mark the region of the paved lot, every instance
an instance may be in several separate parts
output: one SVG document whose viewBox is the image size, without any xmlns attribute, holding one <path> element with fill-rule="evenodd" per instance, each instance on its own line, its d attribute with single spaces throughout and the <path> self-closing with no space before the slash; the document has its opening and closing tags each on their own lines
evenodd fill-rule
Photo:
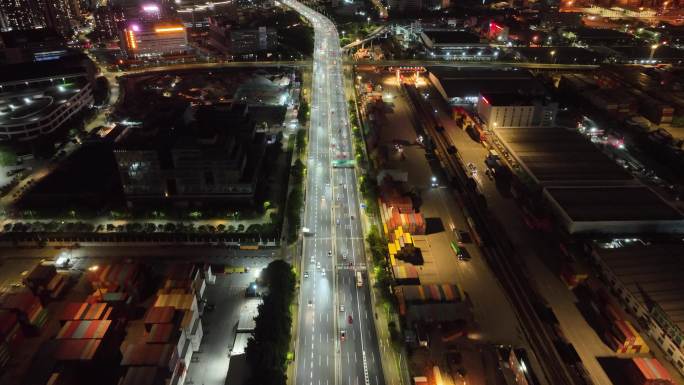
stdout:
<svg viewBox="0 0 684 385">
<path fill-rule="evenodd" d="M 255 310 L 259 300 L 254 298 L 245 298 L 245 289 L 254 279 L 254 275 L 250 273 L 244 274 L 236 274 L 218 275 L 215 285 L 207 285 L 205 298 L 208 304 L 215 304 L 215 309 L 202 315 L 204 335 L 199 351 L 194 353 L 185 383 L 200 385 L 221 385 L 232 382 L 227 381 L 228 370 L 230 359 L 230 354 L 236 336 L 237 326 L 241 313 Z"/>
<path fill-rule="evenodd" d="M 396 151 L 392 152 L 385 167 L 398 169 L 408 172 L 408 186 L 420 192 L 422 203 L 420 210 L 426 218 L 439 218 L 444 229 L 427 236 L 434 260 L 434 274 L 420 278 L 422 284 L 453 282 L 458 283 L 467 294 L 472 305 L 475 329 L 471 334 L 471 338 L 498 344 L 509 344 L 519 347 L 529 348 L 521 332 L 517 318 L 503 290 L 480 254 L 479 248 L 472 244 L 466 246 L 472 257 L 468 262 L 458 261 L 448 243 L 457 239 L 450 229 L 450 223 L 459 229 L 467 229 L 465 218 L 451 191 L 446 187 L 430 188 L 432 175 L 436 175 L 440 180 L 441 170 L 433 168 L 426 159 L 424 150 L 421 146 L 415 145 L 403 146 L 403 158 Z M 363 79 L 372 79 L 377 82 L 382 81 L 384 92 L 391 94 L 391 111 L 386 114 L 387 122 L 380 135 L 380 143 L 391 147 L 396 139 L 413 143 L 417 136 L 412 124 L 411 111 L 397 84 L 391 80 L 394 76 L 380 75 L 373 75 L 366 73 Z M 537 361 L 533 359 L 533 367 L 539 372 Z"/>
<path fill-rule="evenodd" d="M 548 250 L 540 239 L 540 235 L 533 232 L 526 226 L 514 201 L 501 196 L 493 181 L 481 177 L 482 186 L 489 210 L 504 224 L 504 229 L 530 274 L 535 280 L 538 290 L 551 306 L 558 319 L 564 334 L 575 347 L 590 375 L 596 385 L 611 385 L 610 381 L 596 359 L 599 356 L 611 355 L 610 351 L 582 317 L 574 304 L 575 298 L 562 282 L 545 264 L 542 258 L 557 258 L 560 250 Z M 435 90 L 431 90 L 431 101 L 439 111 L 439 117 L 447 134 L 458 149 L 465 163 L 472 162 L 483 173 L 486 151 L 480 144 L 473 141 L 466 132 L 457 127 L 455 123 L 443 110 L 441 100 L 436 99 L 440 94 Z"/>
</svg>

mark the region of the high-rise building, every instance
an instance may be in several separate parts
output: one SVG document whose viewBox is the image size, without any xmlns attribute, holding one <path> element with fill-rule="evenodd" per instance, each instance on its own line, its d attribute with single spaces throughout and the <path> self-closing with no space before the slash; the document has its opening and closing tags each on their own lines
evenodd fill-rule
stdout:
<svg viewBox="0 0 684 385">
<path fill-rule="evenodd" d="M 47 27 L 52 28 L 57 31 L 65 37 L 69 37 L 73 31 L 71 24 L 71 20 L 80 18 L 80 14 L 76 14 L 70 4 L 72 0 L 0 0 L 0 30 L 4 31 L 19 30 L 27 30 Z"/>
<path fill-rule="evenodd" d="M 45 20 L 47 26 L 54 29 L 60 33 L 65 37 L 71 37 L 73 30 L 71 23 L 73 12 L 68 0 L 38 0 L 40 9 L 42 10 Z"/>
<path fill-rule="evenodd" d="M 97 7 L 93 14 L 95 23 L 95 29 L 102 39 L 111 39 L 118 36 L 120 26 L 124 23 L 126 19 L 122 8 L 108 5 L 106 6 Z"/>
<path fill-rule="evenodd" d="M 23 30 L 39 28 L 46 26 L 45 18 L 40 6 L 36 0 L 0 0 L 0 30 L 4 31 L 19 30 Z"/>
</svg>

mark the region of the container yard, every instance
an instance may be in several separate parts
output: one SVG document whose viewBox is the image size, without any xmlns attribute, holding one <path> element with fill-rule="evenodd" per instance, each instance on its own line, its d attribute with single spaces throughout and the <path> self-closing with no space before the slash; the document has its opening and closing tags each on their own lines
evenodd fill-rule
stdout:
<svg viewBox="0 0 684 385">
<path fill-rule="evenodd" d="M 617 314 L 624 309 L 637 320 L 642 320 L 643 332 L 652 338 L 652 349 L 655 345 L 661 348 L 652 353 L 662 353 L 661 363 L 669 369 L 670 373 L 678 373 L 678 383 L 684 374 L 684 352 L 680 342 L 684 336 L 684 326 L 679 309 L 682 308 L 681 294 L 684 289 L 684 282 L 679 275 L 674 273 L 684 268 L 684 242 L 661 242 L 647 243 L 637 239 L 628 239 L 592 243 L 588 247 L 593 262 L 597 265 L 604 282 L 618 301 L 612 314 Z"/>
<path fill-rule="evenodd" d="M 649 352 L 649 347 L 628 319 L 626 315 L 599 283 L 591 279 L 589 279 L 575 289 L 576 293 L 583 303 L 589 306 L 584 308 L 584 313 L 587 320 L 608 347 L 614 352 L 618 354 L 636 354 Z"/>
<path fill-rule="evenodd" d="M 166 272 L 152 273 L 145 265 L 131 262 L 94 265 L 77 273 L 56 268 L 54 264 L 42 262 L 37 264 L 23 274 L 21 287 L 17 286 L 0 290 L 0 377 L 0 382 L 15 383 L 62 385 L 100 384 L 105 385 L 138 384 L 144 379 L 147 384 L 182 384 L 192 361 L 192 354 L 198 351 L 204 335 L 200 316 L 205 303 L 203 297 L 207 285 L 205 277 L 216 280 L 208 266 L 185 264 L 171 264 Z M 16 362 L 17 357 L 34 357 L 35 359 Z M 68 293 L 71 286 L 78 286 L 78 292 Z M 158 282 L 153 288 L 146 287 L 150 282 Z M 68 282 L 63 290 L 59 288 L 61 282 Z M 1 368 L 11 366 L 11 371 L 6 372 Z M 63 296 L 68 298 L 63 301 L 58 300 Z M 152 278 L 155 274 L 162 279 Z"/>
</svg>

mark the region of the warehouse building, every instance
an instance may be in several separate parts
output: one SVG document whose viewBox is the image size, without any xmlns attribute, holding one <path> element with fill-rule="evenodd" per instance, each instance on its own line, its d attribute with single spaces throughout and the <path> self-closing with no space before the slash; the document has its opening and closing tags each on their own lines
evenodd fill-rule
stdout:
<svg viewBox="0 0 684 385">
<path fill-rule="evenodd" d="M 483 122 L 491 129 L 518 127 L 546 127 L 553 126 L 558 109 L 558 104 L 542 97 L 538 97 L 517 93 L 508 92 L 506 93 L 484 93 L 480 94 L 476 107 L 478 115 L 482 118 Z"/>
<path fill-rule="evenodd" d="M 496 70 L 487 70 L 472 68 L 462 68 L 428 67 L 430 81 L 449 105 L 475 105 L 478 101 L 481 93 L 504 93 L 514 91 L 522 94 L 543 96 L 545 92 L 544 88 L 532 75 L 529 71 L 516 69 Z"/>
<path fill-rule="evenodd" d="M 512 162 L 518 166 L 535 186 L 543 191 L 543 196 L 553 211 L 554 216 L 568 233 L 633 233 L 656 232 L 672 233 L 684 231 L 684 217 L 681 213 L 634 178 L 578 133 L 557 127 L 521 128 L 497 129 L 493 131 L 510 154 Z"/>
<path fill-rule="evenodd" d="M 681 278 L 684 273 L 684 242 L 648 244 L 638 241 L 628 239 L 626 240 L 616 240 L 607 243 L 597 242 L 590 245 L 591 255 L 598 266 L 603 278 L 622 303 L 623 307 L 635 316 L 659 345 L 679 372 L 684 375 L 684 302 L 681 298 L 681 294 L 684 290 L 684 282 Z"/>
</svg>

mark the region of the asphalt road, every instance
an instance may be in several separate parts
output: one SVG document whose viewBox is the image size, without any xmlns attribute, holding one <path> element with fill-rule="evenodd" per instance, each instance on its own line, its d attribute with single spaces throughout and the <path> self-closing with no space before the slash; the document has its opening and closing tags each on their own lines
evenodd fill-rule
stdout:
<svg viewBox="0 0 684 385">
<path fill-rule="evenodd" d="M 364 384 L 383 385 L 384 381 L 368 288 L 362 229 L 359 220 L 359 202 L 356 185 L 357 180 L 354 168 L 332 168 L 333 159 L 353 158 L 347 109 L 342 76 L 342 58 L 336 28 L 327 18 L 295 1 L 286 0 L 285 4 L 292 7 L 312 23 L 315 33 L 308 162 L 307 167 L 307 188 L 304 224 L 312 233 L 304 238 L 301 270 L 299 327 L 296 354 L 296 384 L 327 385 L 335 384 L 354 385 Z M 357 271 L 362 276 L 362 285 L 357 284 Z"/>
</svg>

